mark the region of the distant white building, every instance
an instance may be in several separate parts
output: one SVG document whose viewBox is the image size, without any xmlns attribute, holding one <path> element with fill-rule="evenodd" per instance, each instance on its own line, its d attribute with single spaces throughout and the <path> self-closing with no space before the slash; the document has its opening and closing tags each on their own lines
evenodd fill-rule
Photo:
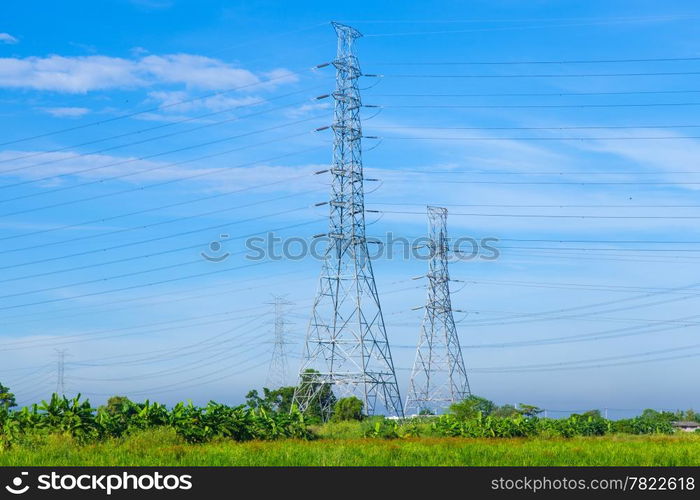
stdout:
<svg viewBox="0 0 700 500">
<path fill-rule="evenodd" d="M 672 423 L 673 427 L 679 430 L 686 432 L 694 432 L 700 428 L 700 423 L 693 421 L 677 421 Z"/>
</svg>

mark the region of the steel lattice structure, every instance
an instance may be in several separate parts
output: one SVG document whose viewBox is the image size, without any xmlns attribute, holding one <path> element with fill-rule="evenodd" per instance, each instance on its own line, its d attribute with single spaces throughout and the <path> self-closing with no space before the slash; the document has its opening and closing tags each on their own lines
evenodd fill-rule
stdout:
<svg viewBox="0 0 700 500">
<path fill-rule="evenodd" d="M 447 234 L 447 208 L 428 206 L 430 263 L 427 277 L 427 301 L 409 387 L 409 394 L 406 401 L 405 414 L 419 413 L 423 411 L 438 413 L 451 404 L 462 400 L 470 394 L 470 389 L 460 344 L 455 325 L 450 295 L 448 261 L 449 244 Z"/>
<path fill-rule="evenodd" d="M 369 257 L 365 232 L 364 186 L 361 143 L 362 133 L 360 116 L 361 102 L 358 80 L 362 73 L 355 52 L 354 41 L 363 35 L 354 28 L 336 23 L 332 23 L 338 37 L 337 56 L 333 64 L 336 69 L 336 80 L 334 120 L 332 127 L 334 134 L 331 195 L 329 202 L 329 241 L 322 267 L 318 293 L 313 305 L 300 374 L 300 383 L 294 398 L 296 404 L 302 412 L 329 386 L 337 397 L 353 395 L 364 401 L 364 411 L 369 415 L 380 413 L 403 416 L 403 409 L 380 302 Z M 331 408 L 322 407 L 323 416 L 329 417 Z"/>
<path fill-rule="evenodd" d="M 58 359 L 57 364 L 57 380 L 56 393 L 62 396 L 65 394 L 65 363 L 66 349 L 56 349 Z"/>
<path fill-rule="evenodd" d="M 293 304 L 282 297 L 275 296 L 272 303 L 274 315 L 274 342 L 272 354 L 265 386 L 269 388 L 274 389 L 288 385 L 288 369 L 287 350 L 286 346 L 290 344 L 286 338 L 286 328 L 287 322 L 285 318 L 286 308 Z"/>
</svg>

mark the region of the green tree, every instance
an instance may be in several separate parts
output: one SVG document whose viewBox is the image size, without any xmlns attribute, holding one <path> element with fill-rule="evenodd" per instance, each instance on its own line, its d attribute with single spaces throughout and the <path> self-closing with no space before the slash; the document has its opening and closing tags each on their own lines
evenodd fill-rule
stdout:
<svg viewBox="0 0 700 500">
<path fill-rule="evenodd" d="M 362 420 L 363 416 L 362 409 L 363 411 L 364 403 L 360 399 L 354 396 L 341 398 L 336 401 L 336 402 L 333 408 L 333 414 L 331 418 L 332 421 L 357 421 Z"/>
<path fill-rule="evenodd" d="M 532 405 L 524 404 L 521 403 L 516 411 L 522 415 L 528 417 L 533 417 L 544 411 L 540 408 L 536 406 Z"/>
<path fill-rule="evenodd" d="M 263 388 L 262 396 L 257 390 L 250 390 L 246 396 L 246 405 L 254 409 L 263 409 L 270 412 L 287 413 L 291 412 L 295 391 L 310 389 L 317 391 L 317 395 L 306 410 L 304 415 L 311 421 L 321 421 L 329 419 L 331 415 L 323 415 L 322 408 L 328 408 L 332 410 L 336 402 L 336 398 L 329 385 L 318 381 L 315 376 L 318 372 L 312 369 L 307 369 L 302 377 L 302 382 L 299 387 L 291 386 L 282 387 L 275 389 Z M 316 386 L 309 388 L 308 385 Z"/>
<path fill-rule="evenodd" d="M 315 393 L 316 395 L 310 403 L 308 408 L 306 409 L 305 414 L 309 419 L 319 421 L 325 421 L 331 419 L 331 413 L 336 401 L 336 397 L 333 393 L 330 385 L 320 380 L 318 376 L 319 372 L 313 369 L 306 369 L 301 378 L 301 382 L 298 388 L 301 393 Z"/>
<path fill-rule="evenodd" d="M 485 416 L 490 415 L 498 408 L 494 402 L 485 398 L 475 395 L 470 395 L 462 401 L 454 404 L 449 407 L 449 411 L 459 419 L 467 419 L 476 417 L 478 413 L 480 413 Z"/>
<path fill-rule="evenodd" d="M 135 413 L 137 410 L 130 411 L 134 405 L 128 397 L 124 396 L 115 395 L 110 397 L 104 407 L 105 411 L 111 415 L 126 414 Z"/>
<path fill-rule="evenodd" d="M 16 405 L 15 395 L 11 392 L 9 388 L 0 383 L 0 406 L 1 406 L 7 409 L 17 406 Z"/>
<path fill-rule="evenodd" d="M 688 409 L 690 410 L 676 412 L 676 419 L 684 421 L 695 421 L 700 422 L 700 414 L 696 413 L 693 409 Z"/>
<path fill-rule="evenodd" d="M 246 396 L 246 402 L 248 406 L 254 409 L 264 409 L 268 411 L 283 413 L 289 413 L 291 410 L 295 386 L 288 386 L 275 389 L 263 388 L 263 396 L 261 397 L 257 390 L 251 390 Z"/>
<path fill-rule="evenodd" d="M 482 397 L 475 395 L 470 395 L 465 399 L 474 402 L 477 409 L 479 411 L 484 415 L 490 415 L 498 406 L 492 401 Z"/>
<path fill-rule="evenodd" d="M 491 414 L 492 416 L 499 417 L 511 417 L 519 414 L 518 410 L 512 404 L 506 404 L 501 406 L 496 407 Z"/>
<path fill-rule="evenodd" d="M 641 415 L 641 419 L 651 423 L 671 422 L 679 419 L 677 414 L 670 412 L 664 411 L 660 412 L 653 409 L 644 409 Z"/>
</svg>

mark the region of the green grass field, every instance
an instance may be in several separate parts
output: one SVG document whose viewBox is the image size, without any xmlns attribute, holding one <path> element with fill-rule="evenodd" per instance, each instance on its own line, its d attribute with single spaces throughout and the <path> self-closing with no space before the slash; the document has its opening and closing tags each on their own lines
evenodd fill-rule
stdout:
<svg viewBox="0 0 700 500">
<path fill-rule="evenodd" d="M 483 439 L 450 438 L 366 439 L 321 439 L 310 441 L 233 442 L 221 440 L 200 445 L 186 444 L 169 429 L 161 429 L 124 438 L 81 446 L 64 436 L 47 436 L 0 452 L 0 465 L 33 466 L 109 465 L 128 466 L 411 466 L 520 466 L 524 465 L 559 466 L 627 465 L 632 466 L 700 466 L 700 435 L 646 436 L 617 435 L 604 437 Z"/>
</svg>

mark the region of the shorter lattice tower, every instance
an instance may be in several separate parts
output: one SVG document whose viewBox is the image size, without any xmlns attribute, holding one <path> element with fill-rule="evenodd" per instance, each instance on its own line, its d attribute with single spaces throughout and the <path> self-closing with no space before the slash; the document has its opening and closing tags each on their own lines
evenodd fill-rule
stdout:
<svg viewBox="0 0 700 500">
<path fill-rule="evenodd" d="M 409 391 L 405 409 L 405 415 L 424 413 L 439 413 L 455 402 L 460 401 L 471 394 L 460 344 L 455 325 L 450 294 L 450 279 L 448 267 L 449 255 L 449 242 L 447 234 L 447 208 L 428 206 L 429 232 L 429 242 L 427 246 L 430 252 L 429 271 L 427 275 L 427 299 L 415 360 L 410 379 Z"/>
<path fill-rule="evenodd" d="M 288 374 L 289 374 L 287 346 L 291 343 L 287 341 L 287 328 L 286 314 L 287 308 L 294 304 L 276 295 L 272 303 L 274 316 L 274 336 L 272 354 L 265 386 L 271 389 L 274 389 L 285 386 L 289 383 Z"/>
<path fill-rule="evenodd" d="M 56 349 L 57 357 L 57 380 L 56 393 L 62 397 L 65 393 L 65 363 L 66 349 Z"/>
</svg>

